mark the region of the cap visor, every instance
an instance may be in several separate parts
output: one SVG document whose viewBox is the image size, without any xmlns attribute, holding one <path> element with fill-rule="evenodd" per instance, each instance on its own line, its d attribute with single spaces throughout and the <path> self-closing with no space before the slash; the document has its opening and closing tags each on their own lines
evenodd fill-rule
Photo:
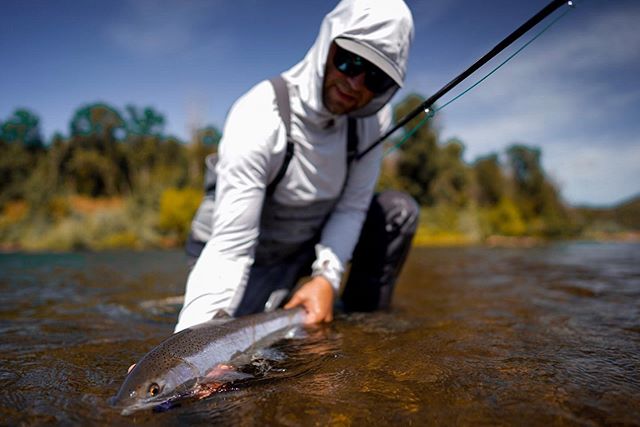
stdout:
<svg viewBox="0 0 640 427">
<path fill-rule="evenodd" d="M 346 50 L 360 56 L 376 66 L 394 80 L 394 81 L 399 87 L 403 87 L 403 80 L 400 74 L 391 62 L 382 54 L 373 48 L 355 40 L 341 37 L 337 37 L 334 41 L 337 45 Z"/>
</svg>

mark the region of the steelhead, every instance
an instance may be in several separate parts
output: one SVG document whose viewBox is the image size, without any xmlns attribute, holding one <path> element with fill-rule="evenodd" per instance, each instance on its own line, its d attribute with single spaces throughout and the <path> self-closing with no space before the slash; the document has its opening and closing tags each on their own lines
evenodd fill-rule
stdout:
<svg viewBox="0 0 640 427">
<path fill-rule="evenodd" d="M 166 405 L 181 398 L 214 391 L 220 386 L 234 378 L 230 365 L 247 355 L 248 351 L 261 345 L 266 346 L 273 343 L 284 336 L 292 327 L 302 325 L 306 315 L 302 308 L 298 308 L 261 313 L 223 321 L 216 319 L 183 330 L 171 336 L 145 355 L 128 374 L 118 392 L 111 400 L 112 405 L 121 408 L 124 415 L 138 410 Z"/>
</svg>

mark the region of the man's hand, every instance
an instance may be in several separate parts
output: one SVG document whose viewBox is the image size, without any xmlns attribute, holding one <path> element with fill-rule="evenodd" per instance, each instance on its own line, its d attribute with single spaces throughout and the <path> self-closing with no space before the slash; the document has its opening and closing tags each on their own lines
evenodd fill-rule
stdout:
<svg viewBox="0 0 640 427">
<path fill-rule="evenodd" d="M 333 308 L 334 292 L 333 288 L 328 280 L 321 276 L 316 276 L 302 286 L 299 290 L 295 292 L 290 301 L 286 304 L 284 308 L 291 308 L 302 305 L 307 313 L 305 324 L 314 324 L 324 322 L 331 322 L 333 319 Z"/>
</svg>

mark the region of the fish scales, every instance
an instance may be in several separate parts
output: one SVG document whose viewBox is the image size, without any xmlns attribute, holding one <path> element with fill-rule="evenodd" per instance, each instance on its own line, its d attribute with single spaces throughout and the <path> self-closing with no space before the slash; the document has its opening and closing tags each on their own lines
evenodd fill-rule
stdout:
<svg viewBox="0 0 640 427">
<path fill-rule="evenodd" d="M 282 337 L 281 333 L 289 327 L 300 325 L 304 322 L 305 315 L 303 308 L 295 308 L 251 315 L 229 320 L 223 323 L 218 319 L 203 323 L 176 333 L 161 343 L 144 356 L 129 373 L 112 402 L 116 406 L 124 407 L 123 413 L 129 413 L 139 409 L 149 408 L 187 395 L 203 383 L 214 382 L 218 378 L 224 382 L 225 372 L 229 372 L 228 364 L 258 344 L 270 338 L 277 339 Z"/>
</svg>

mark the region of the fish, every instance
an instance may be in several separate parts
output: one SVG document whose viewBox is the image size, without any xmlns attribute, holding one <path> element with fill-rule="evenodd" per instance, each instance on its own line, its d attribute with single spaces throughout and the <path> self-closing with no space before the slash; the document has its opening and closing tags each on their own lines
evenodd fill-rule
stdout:
<svg viewBox="0 0 640 427">
<path fill-rule="evenodd" d="M 129 372 L 115 396 L 110 399 L 111 405 L 121 409 L 122 415 L 128 415 L 138 410 L 167 408 L 180 399 L 194 396 L 202 398 L 221 390 L 227 385 L 243 376 L 234 367 L 246 363 L 248 353 L 252 350 L 266 347 L 285 337 L 290 332 L 304 324 L 306 313 L 302 307 L 291 308 L 226 319 L 216 318 L 183 330 L 174 334 L 159 344 L 140 359 Z"/>
</svg>

